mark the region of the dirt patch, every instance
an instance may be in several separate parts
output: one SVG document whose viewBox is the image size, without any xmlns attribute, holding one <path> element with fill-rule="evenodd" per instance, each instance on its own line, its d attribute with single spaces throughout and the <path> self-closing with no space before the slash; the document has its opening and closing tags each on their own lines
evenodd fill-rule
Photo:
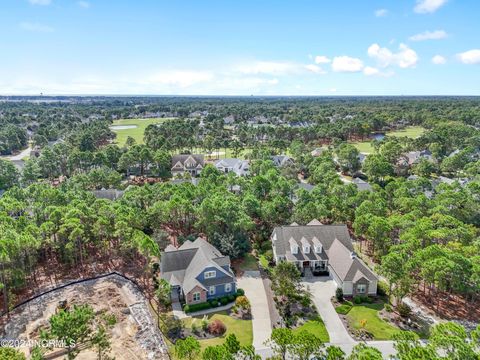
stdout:
<svg viewBox="0 0 480 360">
<path fill-rule="evenodd" d="M 59 302 L 65 300 L 71 305 L 76 304 L 90 304 L 96 312 L 106 311 L 115 315 L 117 322 L 110 332 L 112 350 L 110 354 L 118 360 L 169 359 L 166 346 L 162 336 L 156 325 L 155 321 L 151 314 L 146 300 L 143 295 L 131 282 L 116 275 L 112 275 L 105 278 L 87 281 L 81 284 L 72 285 L 38 298 L 16 310 L 4 328 L 4 336 L 13 339 L 37 339 L 40 330 L 48 325 L 48 320 L 55 312 Z M 77 358 L 83 360 L 97 359 L 97 354 L 88 349 L 82 351 Z M 22 349 L 26 354 L 30 353 L 28 348 Z"/>
</svg>

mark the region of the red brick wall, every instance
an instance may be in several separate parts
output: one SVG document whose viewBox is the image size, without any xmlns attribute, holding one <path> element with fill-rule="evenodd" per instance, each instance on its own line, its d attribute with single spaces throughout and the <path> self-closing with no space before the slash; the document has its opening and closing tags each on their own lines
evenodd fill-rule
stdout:
<svg viewBox="0 0 480 360">
<path fill-rule="evenodd" d="M 198 286 L 197 286 L 189 292 L 186 296 L 186 302 L 187 304 L 202 303 L 207 301 L 207 291 Z M 200 292 L 200 300 L 196 302 L 193 301 L 193 294 L 196 292 Z"/>
</svg>

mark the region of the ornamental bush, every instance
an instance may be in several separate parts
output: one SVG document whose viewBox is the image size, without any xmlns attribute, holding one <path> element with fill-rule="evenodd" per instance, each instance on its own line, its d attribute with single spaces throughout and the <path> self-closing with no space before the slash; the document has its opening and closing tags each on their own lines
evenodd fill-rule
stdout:
<svg viewBox="0 0 480 360">
<path fill-rule="evenodd" d="M 224 334 L 226 331 L 226 327 L 224 323 L 221 320 L 217 319 L 213 319 L 209 324 L 207 330 L 210 334 L 219 336 Z"/>
</svg>

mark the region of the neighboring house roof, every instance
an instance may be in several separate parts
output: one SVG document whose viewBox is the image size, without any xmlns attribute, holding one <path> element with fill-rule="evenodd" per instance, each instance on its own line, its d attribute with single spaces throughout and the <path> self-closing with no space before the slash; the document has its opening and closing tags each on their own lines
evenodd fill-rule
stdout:
<svg viewBox="0 0 480 360">
<path fill-rule="evenodd" d="M 408 152 L 404 155 L 407 157 L 409 166 L 410 165 L 412 165 L 418 162 L 421 158 L 425 158 L 429 161 L 433 161 L 433 157 L 431 152 L 428 150 L 423 150 L 421 151 L 414 151 Z"/>
<path fill-rule="evenodd" d="M 113 189 L 103 189 L 99 190 L 93 190 L 92 192 L 96 198 L 112 200 L 112 201 L 116 200 L 120 198 L 124 195 L 124 191 L 123 190 Z"/>
<path fill-rule="evenodd" d="M 176 170 L 191 169 L 203 168 L 204 164 L 204 154 L 182 154 L 180 155 L 176 155 L 172 156 L 172 171 Z"/>
<path fill-rule="evenodd" d="M 224 158 L 226 159 L 222 159 L 215 162 L 215 166 L 216 168 L 224 171 L 224 169 L 229 169 L 229 171 L 233 171 L 237 176 L 245 176 L 249 174 L 249 161 L 247 160 L 238 159 L 234 158 Z"/>
<path fill-rule="evenodd" d="M 230 266 L 230 258 L 221 254 L 215 247 L 202 238 L 198 238 L 193 242 L 187 241 L 183 244 L 178 249 L 174 249 L 169 245 L 161 255 L 161 263 L 160 267 L 161 277 L 166 280 L 172 285 L 182 286 L 184 292 L 188 293 L 197 286 L 205 289 L 209 286 L 233 281 L 233 273 L 229 270 L 224 269 L 222 266 Z M 200 281 L 196 278 L 207 268 L 215 268 L 221 275 L 211 279 L 207 279 Z"/>
<path fill-rule="evenodd" d="M 279 167 L 284 166 L 288 164 L 292 164 L 294 163 L 293 159 L 286 155 L 275 155 L 271 158 L 275 165 L 275 166 Z"/>
<path fill-rule="evenodd" d="M 365 160 L 368 155 L 368 154 L 363 153 L 359 153 L 358 158 L 359 162 L 362 164 L 363 164 Z"/>
<path fill-rule="evenodd" d="M 197 178 L 193 178 L 189 179 L 171 179 L 169 182 L 174 185 L 178 185 L 184 183 L 190 183 L 194 185 L 195 186 L 197 186 L 200 180 Z"/>
<path fill-rule="evenodd" d="M 359 178 L 354 178 L 352 181 L 352 183 L 356 185 L 359 191 L 372 191 L 372 186 L 367 182 Z"/>
<path fill-rule="evenodd" d="M 314 188 L 316 186 L 306 183 L 301 182 L 297 184 L 298 189 L 303 189 L 309 192 L 311 192 Z"/>
<path fill-rule="evenodd" d="M 343 281 L 353 281 L 362 277 L 372 281 L 377 279 L 374 273 L 359 259 L 355 256 L 352 242 L 346 225 L 323 225 L 317 220 L 312 220 L 308 225 L 304 226 L 295 225 L 276 227 L 272 234 L 272 241 L 276 256 L 283 256 L 290 261 L 323 260 L 328 260 L 329 264 L 337 275 Z M 307 244 L 310 245 L 310 253 L 303 253 L 303 246 Z M 292 254 L 291 249 L 291 245 L 295 245 L 299 248 L 297 254 Z M 322 246 L 322 253 L 316 253 L 314 247 L 320 245 Z"/>
<path fill-rule="evenodd" d="M 324 148 L 316 148 L 310 152 L 313 157 L 317 157 L 321 155 L 326 149 Z"/>
</svg>

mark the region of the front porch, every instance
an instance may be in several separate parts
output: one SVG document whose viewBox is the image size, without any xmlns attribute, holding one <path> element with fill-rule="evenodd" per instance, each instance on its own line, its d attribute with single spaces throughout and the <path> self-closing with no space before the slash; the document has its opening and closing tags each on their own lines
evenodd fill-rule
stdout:
<svg viewBox="0 0 480 360">
<path fill-rule="evenodd" d="M 310 273 L 314 276 L 327 276 L 329 275 L 328 266 L 328 261 L 326 260 L 307 260 L 305 261 L 296 261 L 295 264 L 300 271 L 302 275 L 302 276 L 306 276 L 306 272 Z"/>
</svg>

